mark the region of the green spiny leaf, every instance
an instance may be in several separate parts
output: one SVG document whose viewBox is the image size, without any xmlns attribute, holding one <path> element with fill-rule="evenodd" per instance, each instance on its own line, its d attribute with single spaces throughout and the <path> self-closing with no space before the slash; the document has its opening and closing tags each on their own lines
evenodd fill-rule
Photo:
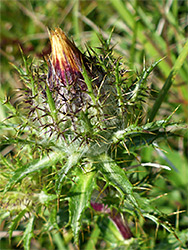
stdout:
<svg viewBox="0 0 188 250">
<path fill-rule="evenodd" d="M 10 212 L 8 211 L 9 212 L 5 211 L 7 212 L 3 211 L 3 208 L 0 213 L 0 224 L 6 219 L 10 216 Z"/>
<path fill-rule="evenodd" d="M 117 131 L 113 134 L 112 139 L 114 143 L 125 142 L 126 146 L 128 150 L 132 150 L 138 147 L 139 147 L 153 143 L 156 139 L 167 136 L 167 134 L 170 135 L 170 132 L 166 132 L 166 129 L 176 127 L 177 123 L 169 123 L 169 119 L 167 118 L 166 120 L 162 120 L 154 122 L 148 123 L 142 126 L 131 125 L 125 129 Z"/>
<path fill-rule="evenodd" d="M 32 239 L 34 236 L 34 231 L 33 233 L 34 225 L 34 221 L 35 217 L 36 216 L 32 215 L 28 222 L 28 223 L 24 232 L 23 238 L 23 242 L 24 248 L 26 250 L 30 250 L 31 237 Z"/>
<path fill-rule="evenodd" d="M 52 152 L 47 156 L 46 156 L 41 159 L 23 167 L 16 170 L 11 178 L 5 188 L 4 193 L 8 191 L 11 187 L 27 175 L 34 172 L 41 170 L 45 168 L 49 168 L 50 167 L 54 164 L 61 160 L 64 156 L 63 152 Z"/>
<path fill-rule="evenodd" d="M 88 90 L 88 94 L 89 94 L 94 105 L 96 105 L 96 100 L 94 95 L 92 86 L 92 82 L 88 75 L 84 65 L 82 62 L 82 73 L 85 81 L 87 85 Z"/>
<path fill-rule="evenodd" d="M 27 211 L 27 209 L 25 209 L 21 211 L 11 222 L 9 230 L 9 241 L 11 239 L 13 231 L 14 230 L 16 229 L 20 221 Z"/>
<path fill-rule="evenodd" d="M 104 154 L 100 156 L 100 170 L 108 181 L 116 188 L 120 191 L 122 195 L 128 197 L 128 198 L 134 207 L 139 210 L 139 207 L 137 202 L 134 196 L 133 189 L 133 187 L 125 173 L 123 169 L 122 169 L 117 165 L 115 161 L 113 161 L 110 157 L 105 154 Z"/>
<path fill-rule="evenodd" d="M 51 226 L 57 229 L 59 229 L 59 227 L 57 223 L 57 208 L 55 205 L 52 210 L 50 212 L 50 218 L 49 216 L 50 226 Z"/>
<path fill-rule="evenodd" d="M 49 89 L 48 85 L 46 85 L 46 91 L 48 103 L 50 108 L 51 114 L 55 122 L 57 122 L 57 111 L 55 103 L 52 97 L 52 95 Z"/>
<path fill-rule="evenodd" d="M 85 248 L 85 250 L 94 250 L 96 249 L 95 246 L 98 240 L 99 234 L 100 234 L 100 230 L 97 224 L 95 224 L 95 226 L 93 230 L 89 239 Z"/>
<path fill-rule="evenodd" d="M 100 217 L 97 221 L 97 225 L 99 226 L 101 232 L 102 238 L 106 240 L 111 243 L 116 244 L 120 244 L 118 243 L 123 242 L 124 239 L 122 235 L 118 229 L 117 228 L 115 224 L 109 218 L 105 217 L 101 218 Z"/>
<path fill-rule="evenodd" d="M 139 98 L 142 90 L 143 85 L 145 84 L 146 80 L 155 67 L 163 60 L 163 59 L 164 58 L 160 59 L 152 64 L 151 66 L 146 69 L 144 69 L 140 78 L 140 79 L 136 85 L 134 89 L 131 93 L 131 101 L 134 102 Z"/>
<path fill-rule="evenodd" d="M 57 193 L 60 194 L 61 192 L 62 183 L 63 183 L 65 177 L 71 168 L 76 165 L 79 161 L 81 156 L 81 154 L 77 153 L 72 153 L 68 158 L 68 159 L 65 165 L 63 166 L 62 167 L 59 173 L 59 177 L 56 182 L 57 189 Z"/>
<path fill-rule="evenodd" d="M 174 230 L 172 226 L 168 221 L 164 222 L 160 220 L 160 219 L 153 215 L 147 213 L 143 213 L 143 216 L 147 218 L 148 218 L 154 222 L 158 225 L 162 225 L 165 229 L 173 234 L 174 234 Z"/>
<path fill-rule="evenodd" d="M 87 207 L 93 190 L 95 186 L 95 172 L 85 172 L 87 173 L 80 172 L 79 178 L 75 185 L 73 187 L 71 191 L 75 195 L 70 198 L 70 203 L 69 203 L 71 215 L 71 224 L 75 240 L 75 241 L 78 245 L 78 240 L 80 228 L 80 222 L 84 211 Z"/>
</svg>

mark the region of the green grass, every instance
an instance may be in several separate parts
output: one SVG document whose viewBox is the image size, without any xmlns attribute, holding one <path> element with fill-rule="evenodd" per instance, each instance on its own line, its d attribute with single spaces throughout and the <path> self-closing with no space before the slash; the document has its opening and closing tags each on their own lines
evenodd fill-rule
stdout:
<svg viewBox="0 0 188 250">
<path fill-rule="evenodd" d="M 105 1 L 14 1 L 1 1 L 1 53 L 0 126 L 0 163 L 1 167 L 0 176 L 0 249 L 9 249 L 144 249 L 186 249 L 188 242 L 187 186 L 188 182 L 188 134 L 187 130 L 188 114 L 188 56 L 187 40 L 188 34 L 187 11 L 187 1 L 166 1 L 113 0 Z M 113 81 L 116 94 L 106 91 L 107 102 L 101 98 L 103 88 L 96 94 L 97 89 L 84 67 L 83 74 L 92 102 L 91 106 L 71 116 L 62 116 L 52 93 L 46 84 L 47 66 L 44 59 L 51 51 L 47 28 L 53 29 L 59 26 L 76 44 L 82 52 L 86 51 L 86 46 L 109 81 Z M 124 229 L 128 226 L 133 237 L 127 240 L 113 222 L 118 218 Z"/>
</svg>

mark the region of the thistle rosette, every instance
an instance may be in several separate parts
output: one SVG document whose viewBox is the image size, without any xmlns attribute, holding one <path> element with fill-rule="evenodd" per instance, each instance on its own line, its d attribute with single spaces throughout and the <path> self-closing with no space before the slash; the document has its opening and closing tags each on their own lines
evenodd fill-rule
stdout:
<svg viewBox="0 0 188 250">
<path fill-rule="evenodd" d="M 85 55 L 83 55 L 73 42 L 70 41 L 65 34 L 60 28 L 56 28 L 55 31 L 51 30 L 50 33 L 50 37 L 52 52 L 49 58 L 49 69 L 47 83 L 48 81 L 49 88 L 53 95 L 56 105 L 60 106 L 62 111 L 65 113 L 70 112 L 76 112 L 91 99 L 87 93 L 87 86 L 82 75 L 83 67 L 87 68 L 87 72 L 91 75 L 88 68 L 87 64 L 87 59 Z"/>
</svg>

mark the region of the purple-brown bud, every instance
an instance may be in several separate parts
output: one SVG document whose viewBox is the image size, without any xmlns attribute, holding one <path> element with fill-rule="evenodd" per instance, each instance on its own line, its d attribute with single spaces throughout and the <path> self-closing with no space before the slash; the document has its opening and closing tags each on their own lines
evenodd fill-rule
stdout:
<svg viewBox="0 0 188 250">
<path fill-rule="evenodd" d="M 87 86 L 82 75 L 82 63 L 84 63 L 84 56 L 75 45 L 75 44 L 68 39 L 64 33 L 60 28 L 56 28 L 55 31 L 51 30 L 50 33 L 50 39 L 51 43 L 52 51 L 51 55 L 49 59 L 49 66 L 48 81 L 49 87 L 51 91 L 55 97 L 55 102 L 59 104 L 63 107 L 63 112 L 72 111 L 77 111 L 78 107 L 83 106 L 83 100 L 88 95 L 86 94 Z"/>
<path fill-rule="evenodd" d="M 120 214 L 114 209 L 111 210 L 108 206 L 100 203 L 96 203 L 91 201 L 91 205 L 95 211 L 104 213 L 109 214 L 109 217 L 114 223 L 124 238 L 125 239 L 130 239 L 132 236 L 132 234 L 128 225 L 125 219 L 123 221 Z"/>
</svg>

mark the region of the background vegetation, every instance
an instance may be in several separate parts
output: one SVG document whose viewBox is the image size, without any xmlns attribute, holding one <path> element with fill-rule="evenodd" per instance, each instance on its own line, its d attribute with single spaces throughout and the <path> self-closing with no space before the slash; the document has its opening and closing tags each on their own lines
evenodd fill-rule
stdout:
<svg viewBox="0 0 188 250">
<path fill-rule="evenodd" d="M 82 179 L 75 179 L 75 175 L 82 176 L 82 171 L 79 167 L 71 173 L 66 180 L 61 198 L 62 202 L 58 200 L 53 188 L 56 173 L 60 167 L 56 163 L 56 158 L 51 164 L 52 170 L 49 171 L 48 163 L 43 163 L 46 168 L 33 174 L 31 178 L 15 179 L 10 183 L 11 178 L 16 170 L 33 161 L 48 154 L 44 144 L 39 144 L 39 140 L 36 135 L 36 144 L 27 144 L 24 136 L 27 122 L 23 115 L 25 111 L 19 109 L 22 98 L 16 89 L 23 88 L 23 82 L 12 64 L 19 68 L 23 65 L 23 59 L 19 47 L 21 48 L 29 66 L 34 58 L 38 65 L 42 64 L 43 58 L 51 52 L 48 36 L 47 28 L 61 27 L 68 36 L 72 37 L 81 51 L 85 51 L 86 44 L 94 48 L 101 46 L 98 34 L 102 34 L 104 39 L 108 39 L 112 30 L 111 46 L 114 46 L 114 58 L 122 57 L 122 62 L 126 70 L 137 72 L 129 77 L 141 76 L 145 69 L 158 60 L 164 58 L 154 69 L 147 79 L 147 83 L 152 90 L 151 95 L 142 106 L 145 116 L 152 117 L 151 109 L 156 101 L 165 82 L 168 84 L 165 90 L 166 95 L 162 95 L 158 103 L 162 103 L 154 120 L 166 119 L 178 107 L 172 118 L 175 123 L 179 122 L 187 124 L 188 120 L 188 61 L 184 59 L 178 66 L 177 59 L 181 53 L 187 40 L 188 32 L 187 1 L 174 0 L 162 1 L 141 1 L 137 0 L 131 1 L 112 0 L 106 1 L 15 1 L 1 1 L 1 82 L 0 97 L 2 101 L 0 105 L 0 115 L 1 127 L 0 134 L 2 142 L 0 146 L 1 158 L 1 184 L 1 208 L 0 227 L 1 249 L 29 249 L 29 245 L 33 249 L 76 249 L 73 236 L 77 235 L 68 224 L 68 198 L 77 191 L 74 187 L 74 182 L 82 183 Z M 186 249 L 188 241 L 188 216 L 187 212 L 188 202 L 187 196 L 188 178 L 187 170 L 188 156 L 188 133 L 185 129 L 178 132 L 178 136 L 174 137 L 165 136 L 162 141 L 157 141 L 160 150 L 155 150 L 153 146 L 141 147 L 137 155 L 142 163 L 153 162 L 171 167 L 172 171 L 149 169 L 143 166 L 127 169 L 130 182 L 136 187 L 139 181 L 139 187 L 146 188 L 143 193 L 139 190 L 141 197 L 153 199 L 153 203 L 148 205 L 152 213 L 146 217 L 135 215 L 129 203 L 124 207 L 118 206 L 124 200 L 117 195 L 114 186 L 109 185 L 110 193 L 103 202 L 122 213 L 127 220 L 134 237 L 125 243 L 110 223 L 105 216 L 101 220 L 101 215 L 96 215 L 92 208 L 86 211 L 83 218 L 79 243 L 81 249 L 125 249 L 125 245 L 128 249 L 174 249 L 178 247 Z M 175 81 L 167 80 L 172 69 L 176 69 Z M 100 186 L 107 183 L 104 176 L 100 177 Z M 161 210 L 157 217 L 152 217 L 154 210 Z M 148 200 L 140 200 L 142 210 Z M 3 125 L 6 118 L 12 116 L 12 120 Z M 134 159 L 129 167 L 134 166 L 138 163 Z M 88 186 L 91 187 L 90 179 L 94 176 L 88 176 Z M 7 233 L 9 229 L 9 234 L 13 236 L 10 243 Z M 54 204 L 60 205 L 58 213 Z M 3 193 L 5 185 L 8 193 Z M 30 138 L 34 141 L 34 132 Z M 146 182 L 150 177 L 153 182 Z M 61 158 L 61 165 L 65 160 Z M 165 223 L 170 222 L 172 227 Z M 23 67 L 23 73 L 27 70 Z M 80 229 L 77 224 L 76 230 Z M 183 50 L 185 56 L 187 51 Z"/>
</svg>

